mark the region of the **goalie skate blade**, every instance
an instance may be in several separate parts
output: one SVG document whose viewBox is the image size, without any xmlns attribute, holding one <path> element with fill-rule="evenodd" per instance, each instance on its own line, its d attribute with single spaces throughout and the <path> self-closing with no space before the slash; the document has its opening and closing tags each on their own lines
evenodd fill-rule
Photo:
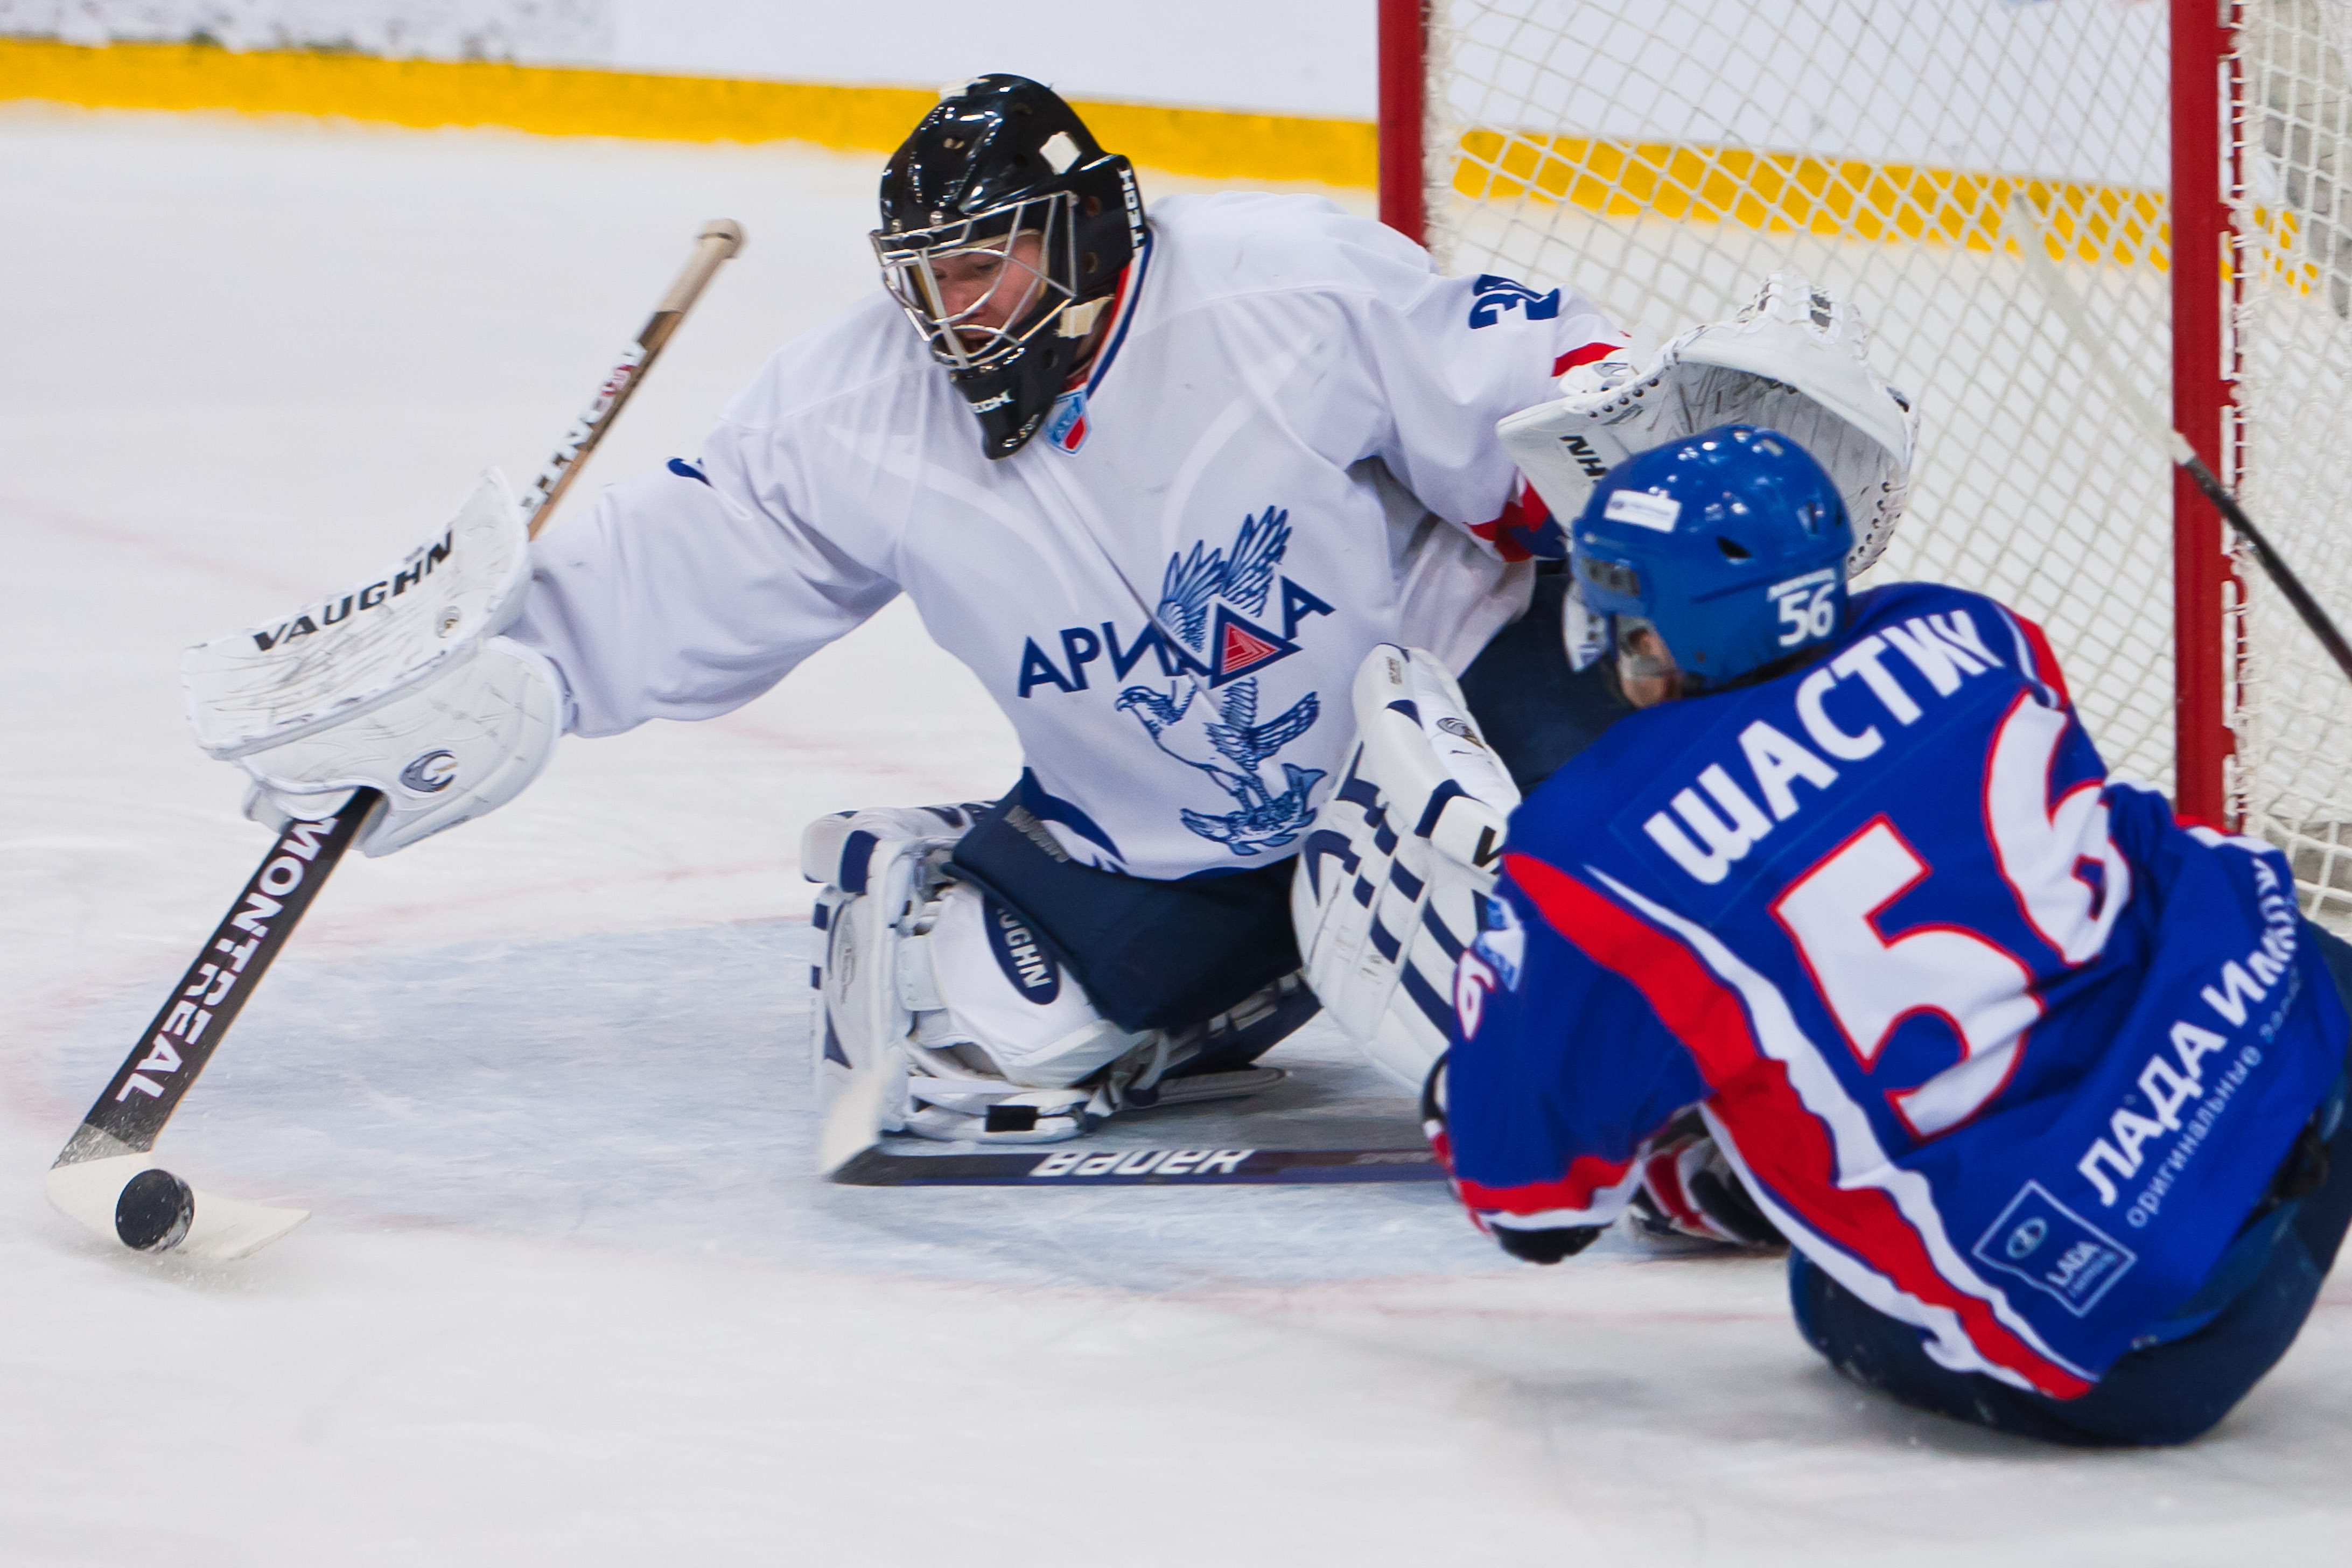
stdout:
<svg viewBox="0 0 2352 1568">
<path fill-rule="evenodd" d="M 896 1156 L 873 1146 L 849 1156 L 828 1174 L 837 1184 L 876 1186 L 980 1185 L 1059 1188 L 1139 1184 L 1171 1186 L 1443 1182 L 1446 1173 L 1429 1150 L 1410 1148 L 1369 1150 L 1062 1149 L 1053 1152 Z"/>
<path fill-rule="evenodd" d="M 198 1192 L 193 1194 L 193 1212 L 184 1235 L 177 1240 L 165 1239 L 147 1250 L 220 1261 L 244 1258 L 293 1230 L 310 1216 L 309 1211 L 273 1207 Z M 140 1173 L 158 1168 L 152 1156 L 130 1154 L 53 1166 L 45 1179 L 45 1194 L 55 1209 L 110 1243 L 128 1246 L 117 1223 L 124 1190 Z"/>
</svg>

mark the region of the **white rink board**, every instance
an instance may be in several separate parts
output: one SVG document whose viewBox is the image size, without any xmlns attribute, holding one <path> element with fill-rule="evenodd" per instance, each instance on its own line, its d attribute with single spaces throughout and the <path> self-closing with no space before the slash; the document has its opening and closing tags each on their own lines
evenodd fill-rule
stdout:
<svg viewBox="0 0 2352 1568">
<path fill-rule="evenodd" d="M 2352 1524 L 2340 1461 L 2352 1405 L 2352 1290 L 2335 1283 L 2288 1362 L 2212 1439 L 2180 1453 L 2070 1457 L 1906 1414 L 1846 1388 L 1797 1342 L 1775 1267 L 1607 1251 L 1546 1270 L 1509 1263 L 1432 1191 L 1021 1194 L 842 1191 L 811 1181 L 804 1064 L 789 1012 L 807 941 L 793 845 L 814 811 L 985 793 L 1016 766 L 1006 727 L 898 606 L 736 716 L 563 747 L 544 780 L 498 816 L 337 877 L 163 1145 L 192 1176 L 238 1195 L 312 1205 L 312 1224 L 251 1263 L 201 1269 L 110 1252 L 47 1211 L 38 1174 L 266 842 L 235 816 L 237 779 L 189 743 L 172 673 L 179 647 L 310 596 L 421 537 L 486 461 L 528 472 L 710 216 L 738 216 L 750 234 L 583 483 L 605 482 L 679 451 L 773 343 L 869 287 L 870 160 L 509 136 L 252 127 L 196 116 L 0 114 L 0 296 L 16 305 L 0 402 L 0 535 L 13 591 L 0 630 L 0 1557 L 14 1564 L 1033 1563 L 1066 1555 L 1103 1563 L 2084 1564 L 2331 1560 Z M 1318 1033 L 1281 1053 L 1300 1071 L 1279 1102 L 1318 1137 L 1412 1138 L 1410 1112 Z"/>
<path fill-rule="evenodd" d="M 232 49 L 330 47 L 404 58 L 511 59 L 524 64 L 602 67 L 699 76 L 931 87 L 988 70 L 1017 70 L 1079 97 L 1367 120 L 1374 114 L 1375 0 L 1291 0 L 1277 8 L 1246 0 L 1190 0 L 1181 27 L 1171 28 L 1160 8 L 1118 0 L 1076 11 L 1040 0 L 1003 0 L 984 7 L 961 0 L 896 0 L 883 24 L 870 8 L 756 0 L 0 0 L 0 34 L 53 37 L 89 46 L 118 39 L 176 42 L 200 31 Z"/>
<path fill-rule="evenodd" d="M 1178 28 L 1158 6 L 1113 0 L 1078 9 L 1044 0 L 895 0 L 882 26 L 868 9 L 760 0 L 0 0 L 0 34 L 60 36 L 75 43 L 182 39 L 199 30 L 234 49 L 328 47 L 402 57 L 486 58 L 726 77 L 935 87 L 982 70 L 1018 70 L 1079 97 L 1367 120 L 1376 111 L 1376 0 L 1192 0 Z M 1757 43 L 1735 89 L 1706 74 L 1722 62 L 1685 63 L 1668 88 L 1696 92 L 1715 142 L 1960 168 L 2057 174 L 2145 187 L 2166 184 L 2166 150 L 2159 136 L 2091 166 L 2045 148 L 2045 129 L 2074 109 L 2063 86 L 2068 65 L 2116 32 L 2162 28 L 2162 8 L 2143 0 L 1710 0 L 1724 31 Z M 1645 85 L 1602 62 L 1582 65 L 1576 123 L 1587 132 L 1634 139 L 1681 138 L 1691 128 L 1644 113 Z M 1906 107 L 1956 76 L 1992 107 L 1996 129 L 1939 142 Z M 1654 10 L 1657 0 L 1535 0 L 1534 14 L 1596 40 Z M 1988 25 L 2008 37 L 1997 71 L 1969 51 L 1968 37 Z"/>
</svg>

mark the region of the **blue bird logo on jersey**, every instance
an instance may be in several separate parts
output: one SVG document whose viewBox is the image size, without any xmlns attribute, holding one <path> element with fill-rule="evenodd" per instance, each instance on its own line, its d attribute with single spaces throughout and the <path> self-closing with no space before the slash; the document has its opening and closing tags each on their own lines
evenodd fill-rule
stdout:
<svg viewBox="0 0 2352 1568">
<path fill-rule="evenodd" d="M 1294 635 L 1303 616 L 1331 613 L 1329 605 L 1276 573 L 1291 535 L 1286 510 L 1273 507 L 1244 521 L 1229 549 L 1211 550 L 1197 542 L 1187 554 L 1171 556 L 1153 617 L 1173 658 L 1172 679 L 1166 689 L 1139 684 L 1121 689 L 1115 706 L 1136 716 L 1160 750 L 1212 778 L 1236 803 L 1237 810 L 1219 815 L 1181 809 L 1187 828 L 1244 857 L 1293 843 L 1313 815 L 1312 791 L 1326 772 L 1283 763 L 1279 790 L 1261 772 L 1277 752 L 1311 729 L 1319 716 L 1319 696 L 1311 690 L 1281 712 L 1260 722 L 1257 671 L 1299 650 Z M 1267 603 L 1279 582 L 1281 630 L 1265 625 Z"/>
</svg>

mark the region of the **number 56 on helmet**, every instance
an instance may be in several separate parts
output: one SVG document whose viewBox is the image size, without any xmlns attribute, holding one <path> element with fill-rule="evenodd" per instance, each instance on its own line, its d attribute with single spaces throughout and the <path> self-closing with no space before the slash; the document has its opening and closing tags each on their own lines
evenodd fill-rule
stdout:
<svg viewBox="0 0 2352 1568">
<path fill-rule="evenodd" d="M 1709 429 L 1640 454 L 1618 465 L 1595 487 L 1570 535 L 1573 570 L 1586 610 L 1609 618 L 1612 644 L 1622 655 L 1625 633 L 1643 623 L 1656 630 L 1682 674 L 1685 695 L 1712 689 L 1789 658 L 1836 633 L 1846 602 L 1845 561 L 1853 541 L 1843 501 L 1823 468 L 1798 443 L 1775 430 L 1732 425 Z"/>
</svg>

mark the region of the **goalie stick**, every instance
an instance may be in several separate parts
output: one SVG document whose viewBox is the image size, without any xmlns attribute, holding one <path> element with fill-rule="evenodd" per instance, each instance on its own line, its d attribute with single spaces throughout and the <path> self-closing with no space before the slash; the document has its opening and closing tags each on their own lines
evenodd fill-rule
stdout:
<svg viewBox="0 0 2352 1568">
<path fill-rule="evenodd" d="M 1446 1173 L 1429 1148 L 1307 1150 L 1185 1148 L 1034 1151 L 928 1155 L 896 1155 L 868 1146 L 829 1173 L 835 1184 L 870 1186 L 966 1185 L 1053 1187 L 1133 1185 L 1312 1184 L 1444 1181 Z"/>
<path fill-rule="evenodd" d="M 248 1256 L 307 1220 L 309 1211 L 268 1206 L 194 1192 L 183 1179 L 155 1165 L 150 1155 L 161 1132 L 323 883 L 382 797 L 373 789 L 360 789 L 330 818 L 289 824 L 58 1157 L 44 1182 L 47 1198 L 62 1214 L 134 1250 L 227 1259 Z M 689 261 L 569 429 L 520 504 L 534 537 L 720 264 L 741 248 L 743 232 L 732 220 L 717 219 L 703 226 Z"/>
<path fill-rule="evenodd" d="M 2305 584 L 2184 437 L 2157 412 L 2109 359 L 2079 300 L 2050 257 L 2050 234 L 2021 192 L 2011 194 L 2011 203 L 2032 234 L 2034 242 L 2021 247 L 2033 279 L 2121 406 L 2185 473 L 2247 543 L 2262 568 L 2347 679 L 2352 680 L 2352 646 Z"/>
<path fill-rule="evenodd" d="M 730 219 L 713 219 L 698 235 L 693 256 L 635 337 L 619 355 L 614 367 L 520 500 L 531 538 L 536 538 L 586 459 L 618 415 L 720 264 L 739 252 L 743 241 L 741 227 Z"/>
<path fill-rule="evenodd" d="M 229 1258 L 246 1256 L 289 1232 L 308 1217 L 307 1211 L 272 1207 L 205 1194 L 199 1200 L 184 1181 L 147 1159 L 159 1135 L 378 799 L 376 791 L 360 789 L 332 817 L 289 824 L 67 1143 L 49 1173 L 46 1188 L 51 1203 L 69 1216 L 137 1250 L 162 1251 L 177 1247 L 188 1254 Z"/>
</svg>

